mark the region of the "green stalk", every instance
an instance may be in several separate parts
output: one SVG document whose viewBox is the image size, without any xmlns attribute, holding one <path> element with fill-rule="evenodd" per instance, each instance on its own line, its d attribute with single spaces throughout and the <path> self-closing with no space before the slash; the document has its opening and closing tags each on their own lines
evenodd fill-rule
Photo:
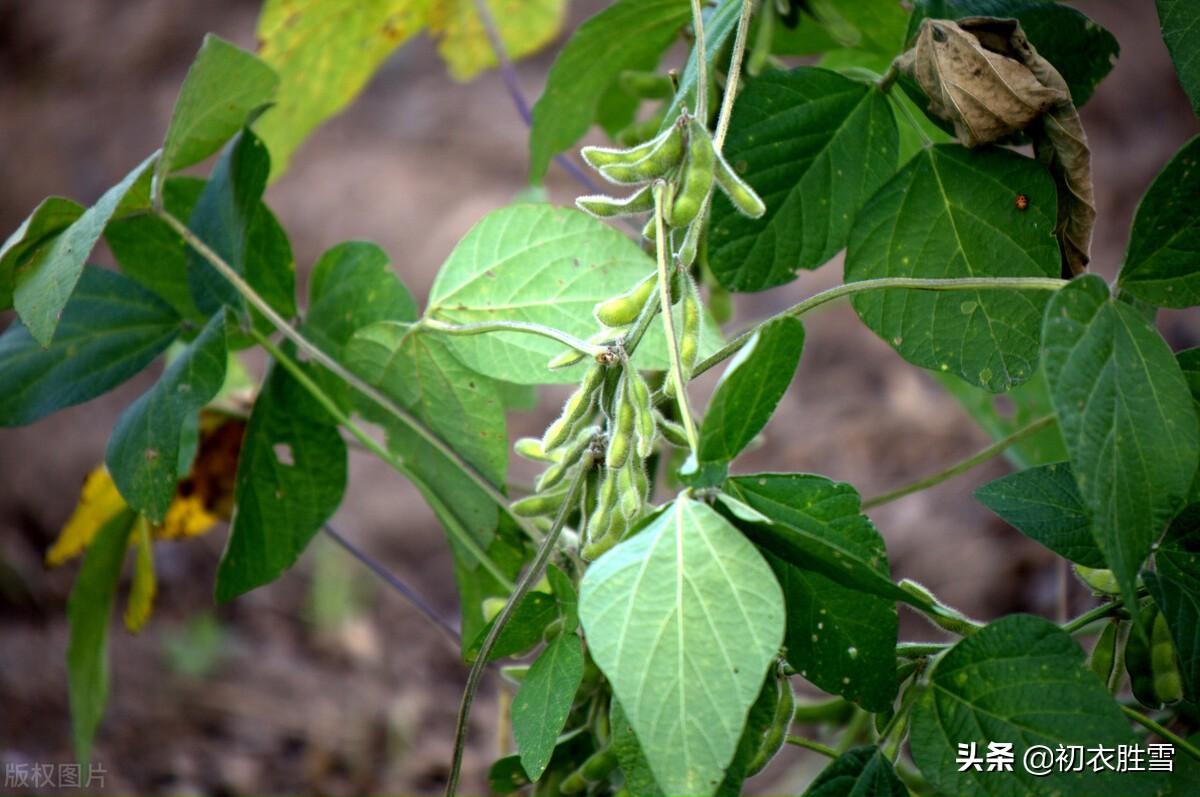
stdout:
<svg viewBox="0 0 1200 797">
<path fill-rule="evenodd" d="M 1055 278 L 1023 277 L 1007 278 L 957 278 L 931 279 L 895 277 L 866 280 L 843 284 L 816 294 L 769 318 L 742 333 L 724 347 L 697 365 L 692 374 L 694 378 L 735 354 L 748 342 L 759 328 L 770 322 L 786 316 L 799 317 L 823 305 L 843 297 L 880 290 L 905 289 L 939 292 L 947 291 L 1010 290 L 1057 290 L 1067 284 L 1066 280 Z"/>
<path fill-rule="evenodd" d="M 664 224 L 663 185 L 660 181 L 653 188 L 655 204 L 656 244 L 658 278 L 658 290 L 664 327 L 671 367 L 670 377 L 674 382 L 676 396 L 692 455 L 698 455 L 698 437 L 686 390 L 686 381 L 683 374 L 678 341 L 675 330 L 670 301 L 670 292 L 666 250 L 666 241 L 667 235 Z"/>
<path fill-rule="evenodd" d="M 1195 760 L 1200 761 L 1200 749 L 1186 739 L 1176 734 L 1154 720 L 1126 706 L 1121 706 L 1121 710 L 1126 716 L 1180 748 Z"/>
<path fill-rule="evenodd" d="M 839 754 L 835 749 L 827 745 L 798 736 L 794 735 L 788 735 L 785 743 L 807 749 L 832 759 L 838 758 Z"/>
<path fill-rule="evenodd" d="M 605 352 L 605 347 L 589 343 L 560 330 L 540 324 L 523 322 L 507 321 L 484 322 L 459 325 L 447 323 L 436 319 L 427 318 L 418 322 L 418 326 L 449 335 L 469 336 L 494 332 L 516 332 L 536 335 L 553 340 L 586 355 L 595 357 Z"/>
<path fill-rule="evenodd" d="M 1056 415 L 1049 415 L 1038 419 L 982 449 L 975 454 L 955 464 L 912 483 L 876 496 L 863 502 L 862 509 L 871 509 L 932 487 L 970 470 L 1002 453 L 1013 445 L 1046 428 L 1056 421 Z"/>
<path fill-rule="evenodd" d="M 734 42 L 729 69 L 727 75 L 724 93 L 716 127 L 713 143 L 715 151 L 720 152 L 728 130 L 734 103 L 737 95 L 741 68 L 744 57 L 749 24 L 753 8 L 753 0 L 743 0 L 742 7 Z"/>
<path fill-rule="evenodd" d="M 701 0 L 691 0 L 692 7 L 693 25 L 695 37 L 695 50 L 697 57 L 697 94 L 695 108 L 695 116 L 707 127 L 707 92 L 708 70 Z"/>
</svg>

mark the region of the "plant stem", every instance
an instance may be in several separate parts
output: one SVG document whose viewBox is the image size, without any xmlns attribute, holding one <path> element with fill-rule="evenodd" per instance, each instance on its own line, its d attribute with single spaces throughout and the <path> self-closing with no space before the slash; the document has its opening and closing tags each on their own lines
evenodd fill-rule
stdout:
<svg viewBox="0 0 1200 797">
<path fill-rule="evenodd" d="M 532 539 L 536 541 L 542 537 L 529 521 L 512 513 L 507 500 L 497 487 L 419 420 L 381 392 L 357 376 L 306 338 L 281 316 L 221 257 L 183 223 L 166 211 L 159 211 L 157 215 L 234 287 L 242 297 L 254 307 L 280 332 L 311 358 L 375 403 L 413 431 L 459 469 Z"/>
<path fill-rule="evenodd" d="M 380 563 L 353 544 L 327 523 L 323 527 L 324 532 L 351 556 L 369 569 L 387 585 L 406 599 L 425 617 L 437 627 L 449 639 L 454 643 L 456 651 L 461 644 L 461 637 L 457 629 L 437 614 L 429 604 L 413 589 L 388 570 Z"/>
<path fill-rule="evenodd" d="M 1154 720 L 1126 706 L 1120 706 L 1122 712 L 1128 717 L 1183 750 L 1195 760 L 1200 761 L 1200 749 L 1186 739 L 1176 734 Z"/>
<path fill-rule="evenodd" d="M 418 326 L 446 334 L 467 336 L 497 332 L 516 332 L 536 335 L 551 339 L 579 352 L 594 357 L 606 352 L 604 347 L 589 343 L 558 329 L 535 323 L 508 321 L 485 322 L 457 325 L 430 318 L 426 318 L 418 322 Z"/>
<path fill-rule="evenodd" d="M 1002 453 L 1013 445 L 1046 428 L 1055 422 L 1056 416 L 1052 414 L 1038 419 L 984 448 L 975 454 L 955 464 L 912 483 L 879 495 L 863 502 L 862 509 L 869 509 L 877 507 L 914 493 L 927 489 L 968 471 Z"/>
<path fill-rule="evenodd" d="M 853 715 L 834 749 L 838 757 L 853 747 L 859 736 L 869 722 L 871 714 L 856 706 Z"/>
<path fill-rule="evenodd" d="M 1108 617 L 1120 609 L 1123 605 L 1123 599 L 1119 597 L 1091 609 L 1061 625 L 1062 630 L 1069 634 L 1074 634 L 1094 622 Z"/>
<path fill-rule="evenodd" d="M 880 732 L 877 743 L 887 758 L 891 761 L 895 761 L 905 734 L 907 721 L 913 704 L 919 695 L 921 690 L 915 678 L 906 690 L 899 707 Z M 894 732 L 895 739 L 890 738 Z"/>
<path fill-rule="evenodd" d="M 919 658 L 940 653 L 946 649 L 948 645 L 944 643 L 931 643 L 901 642 L 896 645 L 896 652 L 898 656 L 905 658 Z"/>
<path fill-rule="evenodd" d="M 548 532 L 539 547 L 532 563 L 518 581 L 504 606 L 496 617 L 478 652 L 477 657 L 469 673 L 457 719 L 453 757 L 445 793 L 447 797 L 454 797 L 460 776 L 471 708 L 494 645 L 520 602 L 542 575 L 570 513 L 574 511 L 576 496 L 591 467 L 591 453 L 584 453 L 584 460 L 577 476 L 572 480 L 565 498 Z"/>
<path fill-rule="evenodd" d="M 347 429 L 363 446 L 380 459 L 407 478 L 412 479 L 413 475 L 402 461 L 365 431 L 362 427 L 353 421 L 338 405 L 304 370 L 299 364 L 259 331 L 251 329 L 250 334 L 262 348 L 294 378 L 330 415 L 340 425 Z M 447 523 L 447 532 L 480 562 L 500 583 L 510 587 L 512 583 L 473 538 L 459 526 Z"/>
<path fill-rule="evenodd" d="M 798 703 L 795 707 L 792 722 L 797 723 L 811 723 L 840 721 L 846 718 L 853 710 L 853 705 L 840 696 L 825 701 L 814 703 Z"/>
<path fill-rule="evenodd" d="M 701 0 L 691 0 L 695 42 L 695 53 L 697 57 L 697 92 L 695 108 L 695 116 L 703 125 L 707 126 L 707 119 L 708 69 Z"/>
<path fill-rule="evenodd" d="M 743 3 L 733 46 L 729 70 L 726 78 L 725 87 L 713 142 L 714 150 L 720 152 L 727 133 L 734 103 L 737 95 L 741 69 L 744 56 L 748 29 L 753 9 L 753 0 L 743 0 Z"/>
<path fill-rule="evenodd" d="M 838 758 L 839 754 L 835 749 L 827 745 L 798 736 L 790 735 L 786 739 L 786 743 L 816 752 L 824 756 L 834 759 Z"/>
<path fill-rule="evenodd" d="M 678 341 L 674 326 L 674 320 L 672 315 L 666 249 L 667 232 L 664 224 L 663 185 L 660 181 L 654 187 L 657 265 L 658 273 L 658 290 L 664 327 L 671 367 L 670 377 L 674 383 L 676 396 L 692 455 L 696 456 L 698 452 L 698 438 L 686 390 L 687 384 L 683 374 Z"/>
<path fill-rule="evenodd" d="M 1007 290 L 1056 290 L 1066 285 L 1068 281 L 1057 278 L 1023 277 L 925 279 L 921 278 L 887 277 L 847 283 L 822 291 L 759 323 L 739 335 L 727 345 L 697 365 L 692 374 L 693 378 L 732 356 L 744 346 L 759 328 L 781 317 L 790 316 L 799 317 L 823 305 L 846 296 L 881 290 L 904 289 L 938 292 L 952 291 Z"/>
</svg>

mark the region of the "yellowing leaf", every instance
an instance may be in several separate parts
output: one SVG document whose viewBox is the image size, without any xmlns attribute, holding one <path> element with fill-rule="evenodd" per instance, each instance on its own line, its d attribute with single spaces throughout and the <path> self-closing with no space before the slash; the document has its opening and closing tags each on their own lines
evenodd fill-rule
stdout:
<svg viewBox="0 0 1200 797">
<path fill-rule="evenodd" d="M 149 525 L 144 516 L 139 516 L 135 524 L 132 535 L 132 542 L 137 550 L 134 573 L 128 597 L 124 619 L 127 630 L 132 633 L 137 633 L 145 624 L 151 614 L 156 593 L 156 579 Z"/>
<path fill-rule="evenodd" d="M 171 504 L 162 524 L 154 528 L 154 538 L 159 539 L 177 539 L 197 536 L 210 530 L 220 518 L 207 509 L 201 496 L 197 494 L 184 497 L 177 495 Z"/>
<path fill-rule="evenodd" d="M 438 42 L 438 49 L 452 77 L 464 81 L 497 64 L 496 55 L 476 9 L 476 0 L 433 0 L 429 18 L 430 32 Z M 530 54 L 550 42 L 561 28 L 566 6 L 565 0 L 486 0 L 508 55 L 515 60 Z"/>
<path fill-rule="evenodd" d="M 89 544 L 102 527 L 110 520 L 128 508 L 118 491 L 105 466 L 101 464 L 88 474 L 81 491 L 80 501 L 55 542 L 46 554 L 45 559 L 47 566 L 57 566 L 81 553 Z"/>
<path fill-rule="evenodd" d="M 255 123 L 255 132 L 267 143 L 272 159 L 272 178 L 286 170 L 292 152 L 315 127 L 341 110 L 355 98 L 388 55 L 423 29 L 427 22 L 431 0 L 266 0 L 258 24 L 261 58 L 277 70 L 280 80 L 275 106 Z"/>
</svg>

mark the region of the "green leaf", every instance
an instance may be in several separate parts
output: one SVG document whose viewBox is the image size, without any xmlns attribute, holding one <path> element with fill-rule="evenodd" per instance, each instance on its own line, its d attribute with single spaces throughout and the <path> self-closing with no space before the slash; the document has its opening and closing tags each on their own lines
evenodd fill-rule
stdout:
<svg viewBox="0 0 1200 797">
<path fill-rule="evenodd" d="M 181 236 L 159 217 L 151 214 L 138 214 L 111 221 L 105 230 L 105 238 L 122 272 L 161 297 L 185 319 L 202 322 L 207 318 L 197 309 L 188 285 L 187 275 L 189 251 Z M 191 177 L 169 177 L 164 186 L 164 208 L 177 219 L 188 219 L 205 185 L 205 181 Z"/>
<path fill-rule="evenodd" d="M 542 641 L 547 626 L 559 616 L 558 604 L 554 597 L 538 590 L 526 594 L 517 605 L 493 646 L 488 657 L 488 662 L 526 654 Z M 483 643 L 494 623 L 493 618 L 477 634 L 465 650 L 464 661 L 469 664 L 474 663 L 477 659 Z"/>
<path fill-rule="evenodd" d="M 701 462 L 731 461 L 764 427 L 790 385 L 800 359 L 805 337 L 804 325 L 794 317 L 784 316 L 761 326 L 736 356 L 724 373 L 709 404 L 702 430 L 698 455 Z"/>
<path fill-rule="evenodd" d="M 563 48 L 550 70 L 543 93 L 533 107 L 530 140 L 530 182 L 542 183 L 551 159 L 577 142 L 587 131 L 596 115 L 601 97 L 622 71 L 653 69 L 682 26 L 690 19 L 690 3 L 686 0 L 619 0 L 581 25 Z"/>
<path fill-rule="evenodd" d="M 861 746 L 843 753 L 821 772 L 804 793 L 804 797 L 908 797 L 909 792 L 896 775 L 891 762 L 876 746 Z"/>
<path fill-rule="evenodd" d="M 189 218 L 188 227 L 238 273 L 276 310 L 287 319 L 296 315 L 294 262 L 287 235 L 261 199 L 270 169 L 269 155 L 263 143 L 247 128 L 242 131 L 218 161 Z M 190 251 L 188 281 L 197 306 L 204 314 L 210 314 L 223 304 L 241 310 L 245 303 L 237 289 L 197 252 Z"/>
<path fill-rule="evenodd" d="M 256 57 L 213 35 L 208 34 L 187 74 L 174 108 L 162 150 L 162 157 L 156 169 L 156 179 L 162 181 L 168 174 L 199 162 L 214 153 L 241 129 L 251 114 L 271 102 L 278 84 L 278 78 L 272 69 Z"/>
<path fill-rule="evenodd" d="M 591 311 L 595 304 L 629 289 L 653 271 L 653 262 L 631 239 L 614 229 L 578 211 L 537 204 L 518 204 L 490 213 L 462 239 L 441 268 L 431 290 L 427 317 L 453 324 L 512 321 L 542 324 L 585 339 L 600 328 Z M 445 341 L 469 368 L 492 378 L 522 384 L 569 383 L 578 381 L 584 366 L 550 371 L 546 363 L 565 349 L 561 343 L 536 335 L 514 332 L 495 332 L 471 336 L 443 336 Z M 666 369 L 666 347 L 660 324 L 654 324 L 640 347 L 634 361 L 640 369 Z M 719 333 L 708 320 L 702 327 L 700 357 L 720 347 Z M 681 302 L 673 312 L 681 313 Z"/>
<path fill-rule="evenodd" d="M 1083 652 L 1069 635 L 1047 620 L 1029 615 L 1009 615 L 959 642 L 944 655 L 929 679 L 929 686 L 913 707 L 909 748 L 920 770 L 938 790 L 947 794 L 987 794 L 995 797 L 1090 796 L 1101 794 L 1153 795 L 1163 783 L 1159 772 L 1062 772 L 1056 768 L 1043 777 L 1032 775 L 1021 764 L 1025 750 L 1034 745 L 1047 745 L 1052 753 L 1061 745 L 1110 746 L 1138 743 L 1119 707 L 1093 672 L 1085 668 Z M 980 757 L 987 755 L 988 742 L 1012 742 L 1015 761 L 1012 772 L 986 771 L 986 765 L 961 771 L 957 760 L 959 745 L 974 743 Z"/>
<path fill-rule="evenodd" d="M 898 3 L 887 0 L 811 0 L 813 14 L 839 43 L 846 47 L 861 49 L 881 54 L 889 58 L 897 56 L 904 47 L 909 17 L 908 12 Z"/>
<path fill-rule="evenodd" d="M 83 270 L 87 258 L 123 199 L 135 184 L 146 176 L 158 153 L 140 164 L 119 183 L 104 193 L 96 203 L 81 214 L 55 237 L 50 237 L 51 232 L 75 213 L 75 208 L 60 201 L 45 201 L 0 251 L 0 268 L 17 268 L 12 275 L 12 305 L 35 339 L 45 347 L 50 344 L 65 306 Z M 0 284 L 5 279 L 0 269 Z"/>
<path fill-rule="evenodd" d="M 227 357 L 226 336 L 226 317 L 223 311 L 214 316 L 200 334 L 166 370 L 157 383 L 124 411 L 118 420 L 106 449 L 106 464 L 121 495 L 132 508 L 147 515 L 153 523 L 161 523 L 176 490 L 179 456 L 185 425 L 217 394 L 225 378 Z"/>
<path fill-rule="evenodd" d="M 52 343 L 44 349 L 21 322 L 14 322 L 0 338 L 0 426 L 25 425 L 56 411 L 95 398 L 137 374 L 155 358 L 180 332 L 180 318 L 153 294 L 114 272 L 87 266 L 72 297 L 64 309 L 62 321 Z"/>
<path fill-rule="evenodd" d="M 1142 577 L 1154 600 L 1166 621 L 1178 655 L 1185 696 L 1193 702 L 1200 700 L 1200 504 L 1193 504 L 1183 511 L 1173 522 L 1155 555 L 1155 572 L 1143 572 Z"/>
<path fill-rule="evenodd" d="M 709 247 L 710 266 L 720 282 L 731 290 L 756 291 L 791 281 L 799 270 L 819 267 L 845 246 L 858 211 L 895 173 L 898 163 L 898 130 L 886 96 L 873 87 L 824 69 L 802 67 L 789 71 L 770 71 L 749 82 L 736 104 L 725 154 L 732 167 L 759 193 L 768 208 L 763 218 L 752 220 L 738 212 L 723 194 L 715 196 Z"/>
<path fill-rule="evenodd" d="M 45 248 L 53 245 L 59 235 L 76 221 L 84 212 L 84 208 L 69 199 L 52 196 L 42 201 L 0 248 L 0 309 L 11 309 L 17 274 L 26 262 L 38 263 L 45 258 Z"/>
<path fill-rule="evenodd" d="M 507 599 L 522 568 L 532 557 L 532 551 L 527 544 L 528 539 L 507 515 L 500 515 L 494 503 L 472 483 L 458 484 L 465 479 L 456 471 L 454 479 L 429 487 L 421 486 L 420 490 L 444 527 L 469 528 L 467 524 L 488 513 L 492 516 L 490 526 L 480 526 L 478 530 L 464 531 L 475 539 L 487 538 L 485 553 L 503 573 L 507 582 L 501 583 L 488 569 L 481 567 L 475 555 L 459 542 L 456 536 L 450 535 L 448 541 L 454 564 L 454 573 L 460 601 L 461 631 L 464 658 L 469 654 L 469 643 L 475 641 L 487 624 L 483 611 L 485 599 L 496 597 Z M 425 473 L 420 465 L 410 469 Z M 409 478 L 414 478 L 414 473 L 408 472 Z"/>
<path fill-rule="evenodd" d="M 779 687 L 791 689 L 790 683 L 776 684 L 779 679 L 773 669 L 768 670 L 757 697 L 748 712 L 745 725 L 734 756 L 716 793 L 716 797 L 741 797 L 748 768 L 763 749 L 765 737 L 776 720 L 775 713 L 782 697 Z"/>
<path fill-rule="evenodd" d="M 582 642 L 576 634 L 568 632 L 563 634 L 546 646 L 528 672 L 518 691 L 511 708 L 513 735 L 525 771 L 531 780 L 538 780 L 548 765 L 559 735 L 564 727 L 583 676 L 584 662 Z"/>
<path fill-rule="evenodd" d="M 924 18 L 958 19 L 975 16 L 986 16 L 1018 19 L 1029 41 L 1041 55 L 1051 62 L 1067 83 L 1076 107 L 1084 105 L 1100 82 L 1112 70 L 1120 51 L 1119 43 L 1110 32 L 1074 8 L 1049 0 L 917 0 L 908 33 L 915 34 L 917 27 Z"/>
<path fill-rule="evenodd" d="M 1096 275 L 1084 275 L 1057 292 L 1047 307 L 1043 339 L 1045 371 L 1079 490 L 1093 517 L 1093 534 L 1130 605 L 1135 605 L 1136 576 L 1152 545 L 1181 506 L 1200 461 L 1200 429 L 1193 400 L 1176 359 L 1151 322 L 1126 303 L 1110 299 L 1106 283 Z"/>
<path fill-rule="evenodd" d="M 1053 407 L 1043 368 L 1039 366 L 1031 379 L 1013 388 L 1002 396 L 998 396 L 949 374 L 935 372 L 933 376 L 967 411 L 979 426 L 995 440 L 1005 438 L 1037 420 L 1053 413 Z M 1067 460 L 1068 454 L 1060 431 L 1056 423 L 1008 447 L 1004 457 L 1021 469 Z"/>
<path fill-rule="evenodd" d="M 285 172 L 295 148 L 321 123 L 341 111 L 359 94 L 371 77 L 393 51 L 418 33 L 426 25 L 430 3 L 425 0 L 388 0 L 365 3 L 347 3 L 336 0 L 268 0 L 263 5 L 257 28 L 261 60 L 278 72 L 279 84 L 274 107 L 254 123 L 255 129 L 270 149 L 273 179 Z"/>
<path fill-rule="evenodd" d="M 256 401 L 245 432 L 238 463 L 235 498 L 236 510 L 226 547 L 219 566 L 215 589 L 216 601 L 224 602 L 270 582 L 294 565 L 306 546 L 341 503 L 347 479 L 347 449 L 335 423 L 324 408 L 279 364 L 274 364 Z"/>
<path fill-rule="evenodd" d="M 785 620 L 782 594 L 762 556 L 738 531 L 706 505 L 682 498 L 639 533 L 618 545 L 589 566 L 582 581 L 579 610 L 591 655 L 610 682 L 639 740 L 658 783 L 667 794 L 710 795 L 717 789 L 736 751 L 749 709 L 759 694 L 762 679 L 782 640 Z"/>
<path fill-rule="evenodd" d="M 570 577 L 554 564 L 549 564 L 546 571 L 546 576 L 559 603 L 563 619 L 564 631 L 571 633 L 575 631 L 578 626 L 578 597 L 576 588 Z"/>
<path fill-rule="evenodd" d="M 759 474 L 731 478 L 724 483 L 727 492 L 764 516 L 770 522 L 760 522 L 739 518 L 738 525 L 756 544 L 793 566 L 818 573 L 843 586 L 890 600 L 911 601 L 911 597 L 892 582 L 883 538 L 861 510 L 861 497 L 851 485 L 808 474 Z"/>
<path fill-rule="evenodd" d="M 1191 0 L 1156 0 L 1163 38 L 1176 68 L 1179 80 L 1192 102 L 1194 110 L 1200 115 L 1200 9 Z"/>
<path fill-rule="evenodd" d="M 1134 222 L 1129 246 L 1120 276 L 1120 286 L 1138 298 L 1161 307 L 1184 308 L 1200 304 L 1200 217 L 1194 211 L 1200 204 L 1200 136 L 1186 143 L 1157 176 L 1141 201 Z"/>
<path fill-rule="evenodd" d="M 1070 464 L 1062 462 L 1031 468 L 999 478 L 980 487 L 974 492 L 975 498 L 1023 534 L 1070 561 L 1092 568 L 1107 568 L 1105 559 L 1092 533 L 1092 515 L 1079 492 Z"/>
<path fill-rule="evenodd" d="M 775 556 L 767 555 L 784 594 L 787 610 L 786 655 L 789 663 L 803 677 L 825 692 L 840 695 L 872 712 L 886 711 L 892 706 L 897 690 L 895 649 L 898 631 L 898 618 L 894 601 L 848 588 L 815 572 L 800 569 Z"/>
<path fill-rule="evenodd" d="M 851 235 L 845 267 L 846 282 L 885 277 L 949 278 L 964 277 L 1057 277 L 1060 272 L 1059 250 L 1054 235 L 1056 198 L 1054 182 L 1044 168 L 1032 160 L 1003 149 L 967 150 L 957 145 L 939 145 L 920 152 L 860 212 Z M 1039 329 L 1048 295 L 1043 291 L 920 292 L 909 290 L 889 290 L 856 295 L 852 303 L 864 323 L 914 365 L 951 373 L 992 392 L 1003 392 L 1031 378 L 1037 366 Z M 1016 209 L 1014 199 L 1022 193 L 1030 200 L 1027 210 Z"/>
<path fill-rule="evenodd" d="M 71 592 L 67 610 L 70 629 L 67 657 L 71 718 L 76 756 L 83 763 L 90 759 L 93 738 L 101 720 L 107 700 L 109 683 L 107 643 L 109 622 L 125 556 L 127 542 L 135 517 L 133 512 L 126 510 L 118 513 L 106 522 L 89 547 Z"/>
<path fill-rule="evenodd" d="M 633 727 L 617 698 L 613 697 L 610 702 L 609 721 L 612 747 L 617 756 L 620 769 L 625 780 L 625 787 L 631 794 L 640 797 L 662 797 L 662 792 L 657 784 Z"/>
<path fill-rule="evenodd" d="M 710 79 L 708 85 L 711 94 L 714 88 L 712 78 L 717 61 L 721 57 L 725 44 L 736 27 L 743 4 L 742 0 L 718 0 L 717 4 L 709 8 L 704 17 L 704 26 L 707 68 Z M 699 74 L 699 53 L 693 45 L 683 70 L 680 74 L 676 94 L 667 108 L 662 126 L 663 130 L 676 118 L 684 107 L 695 110 L 695 97 Z M 717 110 L 715 103 L 709 102 L 709 115 L 715 114 Z"/>
</svg>

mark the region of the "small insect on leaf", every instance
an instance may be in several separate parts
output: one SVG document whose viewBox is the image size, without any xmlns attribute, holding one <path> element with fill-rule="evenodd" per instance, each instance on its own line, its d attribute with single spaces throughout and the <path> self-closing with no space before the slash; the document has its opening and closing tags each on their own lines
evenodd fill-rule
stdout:
<svg viewBox="0 0 1200 797">
<path fill-rule="evenodd" d="M 1024 211 L 1028 209 L 1029 205 L 1029 199 L 1027 195 L 1023 194 L 1018 194 L 1015 199 L 1014 203 L 1017 210 Z"/>
</svg>

